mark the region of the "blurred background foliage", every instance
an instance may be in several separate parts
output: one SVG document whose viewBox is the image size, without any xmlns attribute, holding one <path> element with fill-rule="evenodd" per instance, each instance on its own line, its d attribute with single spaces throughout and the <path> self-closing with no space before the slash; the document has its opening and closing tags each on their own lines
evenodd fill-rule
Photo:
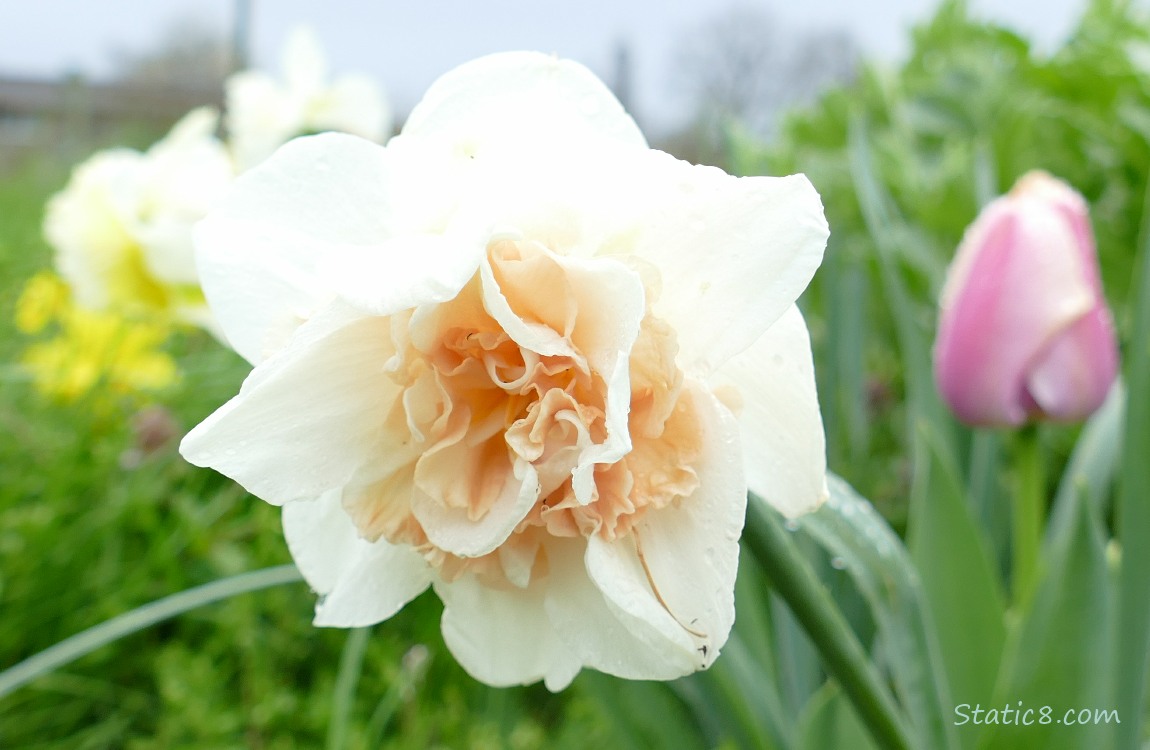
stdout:
<svg viewBox="0 0 1150 750">
<path fill-rule="evenodd" d="M 1125 2 L 1093 0 L 1069 41 L 1051 52 L 1038 52 L 1013 32 L 971 19 L 963 1 L 949 0 L 914 35 L 911 53 L 902 65 L 840 66 L 834 39 L 823 39 L 835 87 L 807 104 L 766 89 L 753 95 L 776 106 L 801 104 L 778 123 L 739 99 L 725 112 L 702 94 L 696 128 L 668 140 L 667 147 L 743 174 L 807 173 L 822 196 L 832 231 L 825 263 L 802 301 L 813 337 L 831 468 L 869 498 L 898 531 L 905 529 L 914 479 L 913 369 L 903 348 L 907 324 L 929 343 L 946 264 L 978 208 L 1031 168 L 1045 169 L 1073 184 L 1090 201 L 1105 281 L 1122 339 L 1129 333 L 1134 250 L 1141 245 L 1150 157 L 1150 25 Z M 428 594 L 369 634 L 312 628 L 313 595 L 298 583 L 216 604 L 123 639 L 0 700 L 0 748 L 316 747 L 475 748 L 654 747 L 871 748 L 849 704 L 823 671 L 812 646 L 748 555 L 740 569 L 736 631 L 713 670 L 668 684 L 628 682 L 586 672 L 563 694 L 551 695 L 540 686 L 499 691 L 475 683 L 451 660 L 438 633 L 439 602 Z M 112 409 L 42 398 L 18 363 L 29 342 L 14 326 L 16 300 L 24 283 L 52 262 L 39 230 L 45 199 L 64 184 L 75 148 L 25 159 L 0 175 L 0 539 L 0 665 L 11 665 L 84 628 L 169 593 L 236 573 L 291 561 L 279 530 L 279 512 L 215 474 L 185 465 L 174 449 L 179 436 L 236 391 L 247 366 L 200 333 L 180 333 L 165 348 L 182 366 L 181 379 L 148 399 L 116 398 Z M 923 635 L 913 619 L 917 583 L 873 591 L 849 572 L 851 545 L 824 519 L 793 534 L 864 644 L 872 647 L 891 685 L 926 651 L 900 655 L 891 634 Z M 1005 463 L 992 463 L 975 514 L 994 563 L 986 581 L 994 601 L 1007 568 L 1007 504 L 992 500 L 1011 481 Z M 1065 564 L 1101 571 L 1097 528 L 1069 513 Z M 1059 427 L 1043 429 L 1052 467 L 1067 463 L 1078 430 Z M 133 124 L 84 145 L 145 145 L 160 135 Z M 977 465 L 978 438 L 958 430 L 958 459 L 964 467 Z M 872 562 L 894 581 L 907 570 L 896 554 Z M 979 740 L 979 747 L 1020 747 L 1008 736 Z M 157 407 L 165 414 L 157 435 L 146 430 Z M 1045 598 L 1041 616 L 1054 617 L 1062 605 Z M 781 63 L 766 55 L 750 63 L 767 68 Z M 957 746 L 975 747 L 970 733 Z"/>
<path fill-rule="evenodd" d="M 1008 30 L 971 19 L 964 1 L 946 0 L 931 21 L 914 30 L 911 54 L 899 69 L 866 64 L 853 84 L 827 92 L 815 105 L 787 113 L 778 138 L 766 144 L 735 122 L 728 127 L 729 168 L 740 174 L 806 173 L 821 194 L 832 231 L 825 260 L 803 300 L 813 332 L 830 465 L 877 503 L 896 524 L 904 517 L 907 480 L 899 414 L 905 397 L 904 368 L 894 335 L 896 310 L 883 287 L 877 235 L 890 249 L 909 291 L 913 321 L 931 340 L 938 294 L 954 251 L 980 206 L 1008 190 L 1017 178 L 1034 168 L 1047 171 L 1071 183 L 1090 203 L 1105 287 L 1120 333 L 1127 330 L 1133 266 L 1146 199 L 1150 154 L 1150 25 L 1131 3 L 1120 0 L 1091 0 L 1078 26 L 1063 46 L 1047 53 L 1035 52 L 1025 39 Z M 859 171 L 869 171 L 880 190 L 882 226 L 868 222 Z M 1072 442 L 1073 430 L 1061 437 L 1063 459 Z"/>
</svg>

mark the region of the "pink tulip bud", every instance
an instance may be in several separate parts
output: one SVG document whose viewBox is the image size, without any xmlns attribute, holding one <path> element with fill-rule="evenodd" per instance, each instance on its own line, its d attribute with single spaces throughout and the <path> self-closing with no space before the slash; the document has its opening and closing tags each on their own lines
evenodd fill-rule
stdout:
<svg viewBox="0 0 1150 750">
<path fill-rule="evenodd" d="M 1087 206 L 1082 197 L 1065 183 L 1037 170 L 1021 177 L 1009 194 L 989 203 L 966 232 L 942 290 L 940 325 L 934 351 L 935 377 L 942 396 L 960 420 L 973 425 L 1020 425 L 1033 419 L 1082 420 L 1101 406 L 1117 374 L 1118 354 L 1112 320 L 1105 303 Z"/>
</svg>

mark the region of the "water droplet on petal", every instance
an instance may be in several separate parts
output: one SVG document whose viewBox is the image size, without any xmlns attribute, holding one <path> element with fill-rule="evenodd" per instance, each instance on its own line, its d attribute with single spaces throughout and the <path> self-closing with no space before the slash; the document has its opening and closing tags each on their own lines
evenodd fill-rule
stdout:
<svg viewBox="0 0 1150 750">
<path fill-rule="evenodd" d="M 787 531 L 794 532 L 798 531 L 800 528 L 800 524 L 798 520 L 793 519 L 789 519 L 784 522 L 784 527 Z"/>
<path fill-rule="evenodd" d="M 847 566 L 846 560 L 840 556 L 836 556 L 831 559 L 830 563 L 832 567 L 837 570 L 844 570 Z"/>
</svg>

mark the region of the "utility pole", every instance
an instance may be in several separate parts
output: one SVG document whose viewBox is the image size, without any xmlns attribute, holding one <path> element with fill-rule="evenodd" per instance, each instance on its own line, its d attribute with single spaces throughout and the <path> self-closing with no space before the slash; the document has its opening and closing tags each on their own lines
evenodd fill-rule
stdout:
<svg viewBox="0 0 1150 750">
<path fill-rule="evenodd" d="M 233 24 L 232 54 L 231 65 L 233 73 L 247 68 L 250 63 L 250 51 L 252 0 L 235 0 Z"/>
</svg>

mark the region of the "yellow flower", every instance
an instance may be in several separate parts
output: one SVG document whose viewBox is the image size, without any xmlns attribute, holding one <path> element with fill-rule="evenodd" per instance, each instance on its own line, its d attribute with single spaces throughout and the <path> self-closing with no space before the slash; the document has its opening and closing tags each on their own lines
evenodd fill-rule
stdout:
<svg viewBox="0 0 1150 750">
<path fill-rule="evenodd" d="M 44 332 L 53 321 L 58 325 L 52 337 L 27 347 L 21 362 L 29 372 L 38 390 L 47 396 L 68 402 L 77 400 L 98 391 L 97 395 L 124 396 L 163 390 L 176 382 L 180 373 L 174 360 L 159 349 L 167 338 L 168 326 L 157 320 L 149 321 L 125 318 L 115 313 L 89 310 L 72 305 L 65 283 L 48 272 L 37 275 L 29 282 L 17 305 L 17 327 L 27 334 Z"/>
<path fill-rule="evenodd" d="M 60 278 L 49 272 L 45 271 L 37 274 L 28 281 L 16 304 L 15 324 L 19 331 L 26 334 L 35 334 L 44 330 L 52 321 L 57 320 L 68 305 L 68 292 L 67 287 Z"/>
</svg>

